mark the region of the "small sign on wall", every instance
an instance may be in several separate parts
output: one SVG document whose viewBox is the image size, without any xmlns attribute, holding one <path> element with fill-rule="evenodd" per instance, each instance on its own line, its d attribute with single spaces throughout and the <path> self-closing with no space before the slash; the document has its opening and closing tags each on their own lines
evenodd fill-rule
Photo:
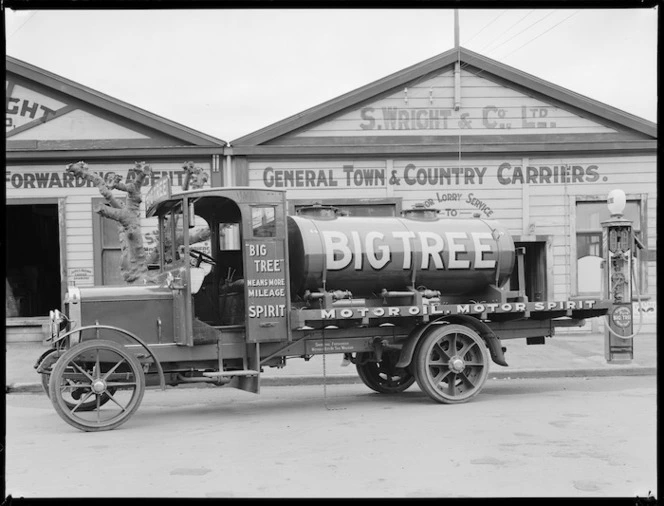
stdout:
<svg viewBox="0 0 664 506">
<path fill-rule="evenodd" d="M 68 271 L 68 284 L 73 284 L 77 286 L 86 285 L 94 285 L 94 273 L 92 268 L 69 268 Z"/>
</svg>

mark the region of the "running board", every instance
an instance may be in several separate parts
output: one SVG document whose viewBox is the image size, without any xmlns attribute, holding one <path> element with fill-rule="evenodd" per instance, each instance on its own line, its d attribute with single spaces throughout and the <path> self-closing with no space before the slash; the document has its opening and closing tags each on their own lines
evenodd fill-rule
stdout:
<svg viewBox="0 0 664 506">
<path fill-rule="evenodd" d="M 208 372 L 204 372 L 202 376 L 209 377 L 222 377 L 245 376 L 259 376 L 259 371 L 253 370 L 236 370 L 234 371 L 228 371 Z"/>
</svg>

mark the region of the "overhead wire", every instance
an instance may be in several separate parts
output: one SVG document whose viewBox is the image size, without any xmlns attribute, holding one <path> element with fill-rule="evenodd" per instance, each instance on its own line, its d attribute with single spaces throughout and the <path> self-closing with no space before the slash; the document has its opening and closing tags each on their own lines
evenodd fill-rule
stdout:
<svg viewBox="0 0 664 506">
<path fill-rule="evenodd" d="M 507 35 L 511 31 L 521 24 L 525 19 L 535 12 L 534 10 L 529 10 L 526 14 L 513 24 L 506 29 L 498 38 L 498 39 Z M 488 47 L 497 42 L 497 40 L 490 40 L 478 49 L 478 52 L 484 52 Z"/>
<path fill-rule="evenodd" d="M 37 14 L 38 14 L 38 11 L 33 11 L 27 19 L 15 30 L 7 37 L 7 40 L 11 39 L 19 31 Z"/>
<path fill-rule="evenodd" d="M 502 12 L 482 28 L 477 32 L 467 41 L 466 40 L 467 45 L 469 43 L 491 25 L 495 22 L 507 12 L 507 10 L 503 10 Z"/>
<path fill-rule="evenodd" d="M 514 35 L 496 46 L 492 48 L 490 52 L 492 52 L 501 47 L 523 33 L 529 30 L 541 22 L 549 17 L 557 11 L 551 11 L 551 12 L 537 21 L 531 24 L 524 29 Z"/>
<path fill-rule="evenodd" d="M 564 19 L 538 35 L 532 39 L 503 56 L 503 58 L 517 51 L 550 31 L 566 21 L 575 15 L 580 11 L 578 10 L 577 10 L 570 15 Z"/>
<path fill-rule="evenodd" d="M 552 11 L 541 18 L 496 46 L 489 51 L 490 52 L 502 46 L 546 19 L 557 11 Z M 555 28 L 566 21 L 579 12 L 578 10 L 554 25 L 502 57 L 502 58 L 522 48 Z M 461 133 L 459 130 L 458 141 L 458 155 L 459 167 L 461 167 L 461 158 L 462 144 Z M 519 24 L 534 11 L 530 11 L 518 21 L 509 29 L 504 34 L 508 32 Z M 475 35 L 473 38 L 481 32 L 501 16 L 498 16 Z M 471 72 L 475 77 L 479 77 L 484 71 L 483 69 L 478 72 Z M 471 65 L 467 63 L 460 66 L 460 71 Z"/>
<path fill-rule="evenodd" d="M 569 16 L 534 37 L 515 49 L 504 55 L 502 58 L 513 53 L 522 48 L 555 28 L 569 19 L 581 11 L 577 10 Z M 489 51 L 490 52 L 494 50 L 513 39 L 518 35 L 526 31 L 528 29 L 525 29 L 520 32 L 509 39 L 500 44 Z M 531 28 L 551 15 L 557 11 L 552 11 L 552 12 L 543 17 L 539 20 L 529 26 L 528 28 Z M 476 77 L 481 75 L 485 71 L 483 70 L 476 73 L 473 73 Z M 461 66 L 462 70 L 471 65 L 467 63 Z"/>
</svg>

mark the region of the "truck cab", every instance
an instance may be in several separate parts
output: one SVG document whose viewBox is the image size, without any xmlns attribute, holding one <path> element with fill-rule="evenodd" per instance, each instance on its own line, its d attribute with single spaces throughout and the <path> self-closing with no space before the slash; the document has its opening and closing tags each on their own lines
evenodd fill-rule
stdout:
<svg viewBox="0 0 664 506">
<path fill-rule="evenodd" d="M 162 184 L 153 187 L 146 198 L 146 217 L 158 217 L 158 262 L 150 265 L 151 278 L 158 284 L 168 286 L 173 292 L 173 340 L 182 346 L 193 346 L 196 340 L 205 340 L 205 327 L 220 330 L 244 329 L 246 342 L 286 341 L 290 339 L 289 317 L 290 291 L 288 270 L 285 192 L 247 188 L 192 190 L 171 195 L 169 179 Z"/>
</svg>

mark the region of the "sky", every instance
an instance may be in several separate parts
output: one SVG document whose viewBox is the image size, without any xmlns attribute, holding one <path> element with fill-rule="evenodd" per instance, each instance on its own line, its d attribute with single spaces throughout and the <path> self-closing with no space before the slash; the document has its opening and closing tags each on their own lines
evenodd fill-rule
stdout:
<svg viewBox="0 0 664 506">
<path fill-rule="evenodd" d="M 321 9 L 115 10 L 5 10 L 6 54 L 191 128 L 229 142 L 454 48 L 454 14 L 452 9 Z M 496 9 L 459 11 L 461 46 L 549 82 L 650 121 L 657 121 L 657 8 L 628 9 Z"/>
</svg>

